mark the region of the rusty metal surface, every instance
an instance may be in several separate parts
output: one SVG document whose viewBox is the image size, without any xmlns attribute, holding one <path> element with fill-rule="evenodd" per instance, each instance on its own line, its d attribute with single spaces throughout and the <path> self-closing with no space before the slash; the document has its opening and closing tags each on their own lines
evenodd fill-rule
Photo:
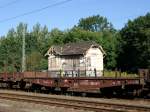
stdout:
<svg viewBox="0 0 150 112">
<path fill-rule="evenodd" d="M 13 73 L 9 74 L 3 73 L 0 74 L 0 78 L 6 81 L 11 80 L 12 82 L 24 80 L 24 81 L 29 82 L 33 84 L 36 84 L 47 87 L 54 87 L 67 88 L 71 90 L 82 90 L 86 91 L 93 90 L 99 90 L 100 88 L 115 87 L 121 87 L 130 86 L 139 85 L 139 87 L 145 83 L 141 82 L 141 78 L 143 78 L 142 76 L 138 77 L 127 77 L 129 78 L 121 77 L 59 77 L 50 77 L 48 73 L 49 72 L 25 72 L 23 73 Z"/>
<path fill-rule="evenodd" d="M 139 80 L 141 79 L 125 79 L 127 78 L 123 79 L 124 78 L 118 79 L 110 79 L 106 78 L 105 80 L 105 78 L 101 79 L 95 78 L 75 78 L 77 79 L 71 78 L 42 78 L 44 79 L 38 78 L 34 79 L 34 78 L 32 79 L 26 79 L 29 80 L 33 83 L 36 84 L 43 86 L 49 87 L 53 87 L 68 88 L 70 90 L 79 91 L 83 91 L 81 90 L 86 91 L 99 90 L 100 88 L 113 87 L 117 87 L 130 86 L 139 85 L 139 87 L 142 85 Z"/>
</svg>

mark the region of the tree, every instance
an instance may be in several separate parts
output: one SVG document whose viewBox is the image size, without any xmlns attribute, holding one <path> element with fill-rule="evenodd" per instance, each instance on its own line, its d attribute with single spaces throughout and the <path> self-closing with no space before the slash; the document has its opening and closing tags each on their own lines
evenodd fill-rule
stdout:
<svg viewBox="0 0 150 112">
<path fill-rule="evenodd" d="M 138 68 L 150 68 L 150 13 L 149 13 L 144 16 L 141 16 L 133 20 L 134 21 L 129 20 L 127 24 L 125 26 L 120 32 L 121 36 L 121 45 L 122 49 L 119 56 L 118 61 L 118 66 L 122 68 L 122 69 L 129 70 L 136 70 Z"/>
<path fill-rule="evenodd" d="M 64 43 L 76 42 L 83 41 L 98 41 L 99 38 L 101 34 L 102 33 L 98 32 L 87 31 L 77 27 L 76 27 L 72 29 L 67 31 L 67 32 L 64 33 L 63 42 Z"/>
<path fill-rule="evenodd" d="M 27 67 L 25 67 L 29 70 L 42 70 L 47 68 L 47 60 L 45 56 L 44 58 L 44 55 L 48 48 L 47 46 L 49 46 L 49 39 L 47 35 L 49 34 L 47 27 L 42 27 L 38 24 L 35 25 L 32 32 L 28 32 L 27 29 L 27 25 L 22 23 L 20 23 L 16 28 L 16 29 L 13 28 L 9 30 L 6 36 L 2 38 L 0 38 L 0 71 L 2 72 L 6 71 L 8 72 L 21 71 L 22 53 L 22 39 L 24 29 L 26 32 L 25 41 L 26 39 L 26 44 L 25 51 L 26 49 Z M 35 64 L 35 65 L 32 64 L 36 63 Z M 33 62 L 30 62 L 31 61 Z"/>
<path fill-rule="evenodd" d="M 27 57 L 27 70 L 30 71 L 34 71 L 47 69 L 47 60 L 43 58 L 43 56 L 39 53 L 41 52 L 34 51 L 30 53 Z"/>
<path fill-rule="evenodd" d="M 64 33 L 63 43 L 75 42 L 84 41 L 94 41 L 100 45 L 102 46 L 106 53 L 106 57 L 104 59 L 104 65 L 106 69 L 113 69 L 115 68 L 117 63 L 116 60 L 116 59 L 118 55 L 117 51 L 118 41 L 118 33 L 111 32 L 111 31 L 95 32 L 90 31 L 81 29 L 82 28 L 74 27 L 73 29 L 69 30 L 69 31 Z"/>
<path fill-rule="evenodd" d="M 56 28 L 55 28 L 51 30 L 50 35 L 51 40 L 53 44 L 63 44 L 63 40 L 64 34 L 63 32 Z"/>
<path fill-rule="evenodd" d="M 113 30 L 113 25 L 109 22 L 108 22 L 107 18 L 103 17 L 99 15 L 95 15 L 97 16 L 92 16 L 85 18 L 80 19 L 78 24 L 77 27 L 78 27 L 85 30 L 96 32 L 107 30 L 113 31 L 114 29 Z"/>
<path fill-rule="evenodd" d="M 30 34 L 28 41 L 30 44 L 29 46 L 34 48 L 33 49 L 39 52 L 43 55 L 45 54 L 45 45 L 47 45 L 47 40 L 48 42 L 47 37 L 49 35 L 48 28 L 46 26 L 42 27 L 41 26 L 38 22 L 37 24 L 33 26 L 33 30 Z"/>
<path fill-rule="evenodd" d="M 91 41 L 95 41 L 101 45 L 104 49 L 107 55 L 106 56 L 104 59 L 104 64 L 106 69 L 115 69 L 117 64 L 116 59 L 118 56 L 117 49 L 118 51 L 117 45 L 118 47 L 118 35 L 117 31 L 113 28 L 113 25 L 109 22 L 108 22 L 107 18 L 103 17 L 99 15 L 95 15 L 97 16 L 92 16 L 85 18 L 80 19 L 78 25 L 73 29 L 79 28 L 79 33 L 76 33 L 76 35 L 80 35 L 81 34 L 83 36 L 79 36 L 83 38 L 78 39 Z M 73 39 L 70 38 L 70 40 L 74 40 L 74 39 L 78 40 L 75 38 Z M 69 37 L 72 37 L 73 38 L 72 35 Z M 80 33 L 81 32 L 83 33 Z"/>
<path fill-rule="evenodd" d="M 47 60 L 45 56 L 44 58 L 44 56 L 47 50 L 49 45 L 48 36 L 49 35 L 48 28 L 46 26 L 42 27 L 41 26 L 38 22 L 34 27 L 33 25 L 33 31 L 28 34 L 26 38 L 27 38 L 26 41 L 27 46 L 26 44 L 27 58 L 27 69 L 30 70 L 42 70 L 47 68 L 47 63 L 45 63 L 46 61 L 44 60 Z"/>
<path fill-rule="evenodd" d="M 2 69 L 0 70 L 3 71 L 9 71 L 7 72 L 16 71 L 20 71 L 21 65 L 21 52 L 19 52 L 20 47 L 20 43 L 19 45 L 17 37 L 15 30 L 13 29 L 9 30 L 9 31 L 6 37 L 2 39 L 1 38 L 0 51 L 1 55 L 0 56 L 0 61 L 1 65 L 0 65 Z"/>
<path fill-rule="evenodd" d="M 114 33 L 109 31 L 104 31 L 102 37 L 101 37 L 102 39 L 100 43 L 98 44 L 102 45 L 102 46 L 106 53 L 106 55 L 104 59 L 104 65 L 105 69 L 111 69 L 109 70 L 114 69 L 115 69 L 117 64 L 117 60 L 116 60 L 118 56 L 118 52 L 119 48 L 118 47 L 119 43 L 118 39 L 119 41 L 119 36 L 118 32 Z"/>
<path fill-rule="evenodd" d="M 23 32 L 25 29 L 26 33 L 25 39 L 26 41 L 26 62 L 27 67 L 26 65 L 27 70 L 42 70 L 47 69 L 47 59 L 45 56 L 45 54 L 51 45 L 58 44 L 65 44 L 70 42 L 87 41 L 94 41 L 98 43 L 103 47 L 106 52 L 107 55 L 104 61 L 105 61 L 105 68 L 111 69 L 115 67 L 116 65 L 116 45 L 117 39 L 115 38 L 116 32 L 112 32 L 112 24 L 108 22 L 106 18 L 105 18 L 98 15 L 93 17 L 85 18 L 80 20 L 78 26 L 73 28 L 66 31 L 62 31 L 58 29 L 57 28 L 53 29 L 49 32 L 47 27 L 46 26 L 42 27 L 39 23 L 33 26 L 33 28 L 30 33 L 27 29 L 27 25 L 22 23 L 19 24 L 16 29 L 11 29 L 6 36 L 0 39 L 0 54 L 1 52 L 0 59 L 0 70 L 4 72 L 4 66 L 7 65 L 10 72 L 11 71 L 21 71 L 22 48 L 22 40 Z"/>
</svg>

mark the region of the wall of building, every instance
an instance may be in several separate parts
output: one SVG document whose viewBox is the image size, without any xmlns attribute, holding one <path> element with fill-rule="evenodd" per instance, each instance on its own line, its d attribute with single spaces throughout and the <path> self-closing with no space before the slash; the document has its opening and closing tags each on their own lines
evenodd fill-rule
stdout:
<svg viewBox="0 0 150 112">
<path fill-rule="evenodd" d="M 60 56 L 62 57 L 58 56 L 50 55 L 48 58 L 48 70 L 61 70 L 59 69 L 64 70 L 78 70 L 76 69 L 80 68 L 80 56 Z"/>
<path fill-rule="evenodd" d="M 86 60 L 87 66 L 87 71 L 88 71 L 90 72 L 86 74 L 89 75 L 87 74 L 91 74 L 95 75 L 96 74 L 92 72 L 94 72 L 94 68 L 96 70 L 98 74 L 97 75 L 101 76 L 102 75 L 103 67 L 103 54 L 99 48 L 90 48 L 87 52 L 85 56 L 85 57 L 87 61 Z M 91 73 L 90 71 L 91 69 Z"/>
<path fill-rule="evenodd" d="M 72 70 L 76 71 L 79 70 L 83 71 L 87 70 L 86 71 L 85 75 L 88 76 L 95 76 L 95 71 L 96 69 L 97 74 L 96 74 L 97 76 L 101 76 L 102 75 L 103 67 L 103 54 L 99 48 L 91 48 L 87 50 L 86 55 L 82 56 L 77 56 L 79 55 L 73 56 L 59 56 L 49 55 L 48 60 L 48 70 L 61 70 L 65 71 L 69 70 L 73 71 Z"/>
</svg>

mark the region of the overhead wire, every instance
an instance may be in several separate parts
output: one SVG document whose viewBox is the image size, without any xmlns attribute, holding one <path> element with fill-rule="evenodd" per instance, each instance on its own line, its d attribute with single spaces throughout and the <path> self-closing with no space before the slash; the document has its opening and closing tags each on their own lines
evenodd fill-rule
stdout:
<svg viewBox="0 0 150 112">
<path fill-rule="evenodd" d="M 12 1 L 11 1 L 3 5 L 0 5 L 0 9 L 3 8 L 7 7 L 11 5 L 15 4 L 21 0 L 14 0 Z"/>
<path fill-rule="evenodd" d="M 47 9 L 50 8 L 60 5 L 64 4 L 73 0 L 65 0 L 63 1 L 52 4 L 46 6 L 41 8 L 37 9 L 27 12 L 23 13 L 19 15 L 8 18 L 7 18 L 0 20 L 0 23 L 4 22 L 15 19 L 21 17 L 35 13 L 37 13 Z"/>
</svg>

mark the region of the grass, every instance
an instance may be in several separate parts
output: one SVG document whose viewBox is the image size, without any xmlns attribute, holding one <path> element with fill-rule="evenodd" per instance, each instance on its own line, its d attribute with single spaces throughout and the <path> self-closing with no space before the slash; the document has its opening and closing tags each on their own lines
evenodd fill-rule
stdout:
<svg viewBox="0 0 150 112">
<path fill-rule="evenodd" d="M 104 71 L 104 77 L 138 77 L 138 74 L 131 74 L 130 72 L 130 74 L 126 72 L 112 71 Z"/>
</svg>

